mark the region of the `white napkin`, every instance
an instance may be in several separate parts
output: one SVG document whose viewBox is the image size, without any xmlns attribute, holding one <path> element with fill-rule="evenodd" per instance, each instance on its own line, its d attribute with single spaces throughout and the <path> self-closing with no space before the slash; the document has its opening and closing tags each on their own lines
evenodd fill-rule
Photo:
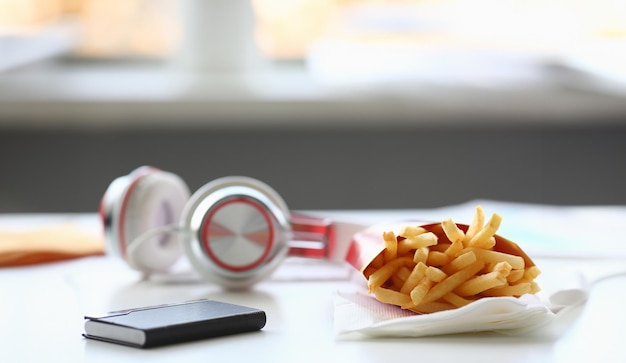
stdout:
<svg viewBox="0 0 626 363">
<path fill-rule="evenodd" d="M 400 337 L 417 337 L 485 331 L 492 331 L 507 334 L 520 334 L 537 329 L 552 322 L 556 317 L 555 313 L 535 295 L 525 295 L 519 298 L 507 297 L 484 298 L 460 308 L 441 312 L 419 315 L 392 305 L 378 302 L 375 298 L 363 292 L 335 292 L 334 327 L 338 338 L 350 339 L 357 338 Z"/>
<path fill-rule="evenodd" d="M 336 291 L 334 297 L 334 329 L 338 339 L 361 339 L 387 337 L 406 338 L 488 331 L 511 335 L 525 334 L 535 331 L 552 323 L 557 319 L 585 303 L 595 284 L 606 279 L 626 274 L 623 259 L 608 260 L 604 259 L 587 261 L 564 259 L 541 261 L 542 273 L 537 279 L 542 289 L 537 295 L 525 295 L 519 298 L 509 297 L 484 298 L 457 309 L 435 313 L 419 315 L 392 305 L 379 302 L 374 296 L 367 293 L 367 288 L 362 280 L 353 290 Z"/>
</svg>

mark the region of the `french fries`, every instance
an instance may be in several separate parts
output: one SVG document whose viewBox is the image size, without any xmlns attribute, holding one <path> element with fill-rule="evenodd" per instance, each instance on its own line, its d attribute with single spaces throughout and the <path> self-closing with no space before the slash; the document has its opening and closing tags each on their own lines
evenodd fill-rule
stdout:
<svg viewBox="0 0 626 363">
<path fill-rule="evenodd" d="M 514 296 L 518 297 L 525 294 L 533 294 L 539 291 L 539 285 L 534 281 L 541 271 L 526 254 L 514 243 L 496 235 L 502 220 L 501 215 L 495 214 L 485 222 L 485 214 L 481 206 L 477 206 L 471 225 L 456 224 L 452 219 L 447 219 L 440 223 L 417 227 L 409 226 L 402 229 L 397 236 L 392 232 L 383 233 L 384 249 L 363 271 L 368 281 L 369 291 L 381 302 L 392 304 L 420 313 L 429 313 L 461 307 L 484 297 Z"/>
</svg>

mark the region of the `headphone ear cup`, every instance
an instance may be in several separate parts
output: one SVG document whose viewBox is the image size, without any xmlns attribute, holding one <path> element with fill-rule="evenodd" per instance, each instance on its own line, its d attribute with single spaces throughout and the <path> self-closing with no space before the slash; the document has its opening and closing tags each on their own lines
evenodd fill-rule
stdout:
<svg viewBox="0 0 626 363">
<path fill-rule="evenodd" d="M 183 209 L 190 195 L 189 189 L 182 179 L 175 174 L 154 169 L 153 171 L 141 175 L 131 182 L 123 195 L 116 212 L 117 223 L 113 223 L 115 227 L 110 235 L 118 237 L 112 242 L 118 244 L 117 249 L 123 258 L 135 269 L 146 272 L 165 272 L 178 260 L 182 252 L 179 233 L 165 233 L 158 234 L 131 249 L 131 244 L 146 233 L 160 227 L 167 226 L 177 226 Z"/>
<path fill-rule="evenodd" d="M 234 290 L 247 289 L 271 274 L 279 265 L 288 253 L 291 230 L 289 218 L 290 212 L 282 197 L 268 185 L 256 179 L 240 176 L 230 176 L 213 180 L 196 191 L 190 198 L 181 216 L 181 227 L 188 231 L 183 240 L 183 244 L 187 258 L 196 271 L 205 278 L 220 285 L 225 288 Z"/>
</svg>

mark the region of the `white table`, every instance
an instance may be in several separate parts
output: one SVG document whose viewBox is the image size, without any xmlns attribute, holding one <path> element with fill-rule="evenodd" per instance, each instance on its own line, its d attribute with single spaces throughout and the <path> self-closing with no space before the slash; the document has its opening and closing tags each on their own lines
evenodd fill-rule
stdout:
<svg viewBox="0 0 626 363">
<path fill-rule="evenodd" d="M 261 283 L 251 292 L 225 292 L 210 284 L 189 282 L 167 283 L 161 279 L 145 280 L 123 264 L 109 257 L 101 256 L 27 267 L 0 269 L 0 362 L 152 362 L 363 362 L 403 362 L 407 361 L 442 362 L 626 362 L 626 351 L 623 347 L 623 328 L 626 324 L 623 308 L 626 297 L 626 276 L 612 276 L 593 285 L 587 302 L 548 327 L 530 335 L 510 336 L 493 333 L 482 333 L 409 339 L 338 340 L 333 329 L 333 296 L 335 291 L 353 288 L 364 281 L 348 267 L 296 260 L 287 260 L 271 279 Z M 263 331 L 145 350 L 83 339 L 83 315 L 132 307 L 182 301 L 198 298 L 208 298 L 260 308 L 267 312 L 267 324 Z M 539 240 L 563 228 L 568 228 L 567 237 L 574 231 L 584 239 L 591 231 L 581 225 L 581 221 L 602 218 L 612 223 L 626 217 L 626 207 L 589 208 L 557 208 L 511 204 L 483 203 L 488 213 L 503 213 L 505 225 L 513 228 L 501 229 L 501 234 L 513 239 L 533 223 L 551 222 L 544 231 L 533 230 Z M 558 258 L 530 243 L 528 248 L 543 271 L 542 277 L 550 289 L 560 274 L 583 269 L 588 277 L 626 270 L 624 255 L 616 246 L 625 242 L 623 235 L 609 235 L 614 230 L 609 226 L 592 241 L 605 254 L 583 259 L 584 252 L 576 251 Z M 438 218 L 445 215 L 459 219 L 462 214 L 470 218 L 466 205 L 435 210 L 397 211 L 354 211 L 334 212 L 335 216 L 358 219 L 366 222 L 399 218 L 403 216 Z M 57 221 L 60 216 L 0 215 L 0 228 L 25 228 Z M 94 227 L 95 215 L 70 216 Z"/>
</svg>

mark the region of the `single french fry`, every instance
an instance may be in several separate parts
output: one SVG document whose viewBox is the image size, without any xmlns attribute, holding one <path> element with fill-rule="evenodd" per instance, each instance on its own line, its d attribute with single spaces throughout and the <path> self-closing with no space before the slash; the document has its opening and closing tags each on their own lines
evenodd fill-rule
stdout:
<svg viewBox="0 0 626 363">
<path fill-rule="evenodd" d="M 412 302 L 415 306 L 419 305 L 423 299 L 429 291 L 433 283 L 431 280 L 424 276 L 417 285 L 412 289 L 410 293 L 410 297 Z"/>
<path fill-rule="evenodd" d="M 523 278 L 529 280 L 533 280 L 539 276 L 541 272 L 539 268 L 536 266 L 532 266 L 530 267 L 525 269 L 524 276 Z"/>
<path fill-rule="evenodd" d="M 447 264 L 441 267 L 442 271 L 449 275 L 450 275 L 464 268 L 477 261 L 476 254 L 472 251 L 468 251 L 460 255 L 455 258 Z"/>
<path fill-rule="evenodd" d="M 426 277 L 428 277 L 431 281 L 435 282 L 439 282 L 446 278 L 447 276 L 443 271 L 435 267 L 431 266 L 430 266 L 426 269 L 425 273 Z"/>
<path fill-rule="evenodd" d="M 446 294 L 451 292 L 464 282 L 473 276 L 484 267 L 484 262 L 479 260 L 476 262 L 446 278 L 432 287 L 427 294 L 422 300 L 424 303 L 438 300 Z"/>
<path fill-rule="evenodd" d="M 417 249 L 414 254 L 413 261 L 415 264 L 419 264 L 420 262 L 425 264 L 427 261 L 428 256 L 429 252 L 429 248 L 427 247 L 423 247 L 418 249 Z"/>
<path fill-rule="evenodd" d="M 476 300 L 472 299 L 469 299 L 462 297 L 458 295 L 453 292 L 450 292 L 443 296 L 442 299 L 455 306 L 455 307 L 459 307 L 464 306 Z"/>
<path fill-rule="evenodd" d="M 384 258 L 386 262 L 394 260 L 397 256 L 397 244 L 398 244 L 396 236 L 393 232 L 383 232 L 383 239 L 385 243 Z"/>
<path fill-rule="evenodd" d="M 406 238 L 411 238 L 424 233 L 427 231 L 424 228 L 420 227 L 409 226 L 406 226 L 400 231 L 399 235 Z"/>
<path fill-rule="evenodd" d="M 461 253 L 464 248 L 463 242 L 459 240 L 452 243 L 452 244 L 443 252 L 452 258 L 456 257 Z"/>
<path fill-rule="evenodd" d="M 489 250 L 493 249 L 495 247 L 496 241 L 494 236 L 491 237 L 483 241 L 477 243 L 473 245 L 473 247 L 477 247 L 482 249 Z"/>
<path fill-rule="evenodd" d="M 434 266 L 442 266 L 446 264 L 450 261 L 450 257 L 443 252 L 434 251 L 430 251 L 427 261 L 427 265 Z"/>
<path fill-rule="evenodd" d="M 506 279 L 500 276 L 499 272 L 496 271 L 474 277 L 466 281 L 453 290 L 457 294 L 461 296 L 473 296 L 478 294 L 484 291 L 492 288 L 499 287 L 506 285 Z"/>
<path fill-rule="evenodd" d="M 409 237 L 405 239 L 398 242 L 398 248 L 397 252 L 400 257 L 406 254 L 411 250 L 415 250 L 423 247 L 427 247 L 432 246 L 437 244 L 438 239 L 436 235 L 432 232 L 428 232 L 417 235 L 413 237 Z"/>
<path fill-rule="evenodd" d="M 376 287 L 373 292 L 377 300 L 381 302 L 386 303 L 393 304 L 399 306 L 406 306 L 411 304 L 411 300 L 409 296 L 405 294 L 395 291 L 381 287 Z"/>
<path fill-rule="evenodd" d="M 530 292 L 531 294 L 535 294 L 539 292 L 541 290 L 539 285 L 538 285 L 536 281 L 530 281 L 530 288 L 531 288 Z"/>
<path fill-rule="evenodd" d="M 499 297 L 500 296 L 514 296 L 518 297 L 531 292 L 531 284 L 527 282 L 513 285 L 507 285 L 493 288 L 483 291 L 483 294 L 487 296 Z"/>
<path fill-rule="evenodd" d="M 456 224 L 450 217 L 441 223 L 443 231 L 448 238 L 453 244 L 456 242 L 460 242 L 462 243 L 465 237 L 464 233 Z"/>
</svg>

